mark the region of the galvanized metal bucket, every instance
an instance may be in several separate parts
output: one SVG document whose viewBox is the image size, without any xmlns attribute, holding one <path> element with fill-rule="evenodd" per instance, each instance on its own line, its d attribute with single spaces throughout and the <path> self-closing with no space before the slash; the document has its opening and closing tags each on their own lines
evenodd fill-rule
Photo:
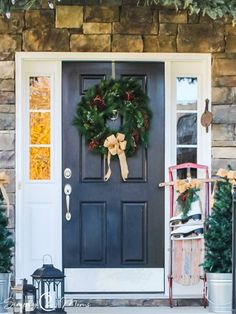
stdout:
<svg viewBox="0 0 236 314">
<path fill-rule="evenodd" d="M 0 273 L 0 313 L 3 312 L 8 311 L 6 310 L 7 304 L 7 299 L 9 298 L 10 288 L 10 278 L 11 274 L 9 273 Z"/>
<path fill-rule="evenodd" d="M 207 273 L 207 297 L 209 305 L 209 310 L 210 312 L 219 313 L 231 312 L 232 308 L 232 274 L 230 273 Z"/>
</svg>

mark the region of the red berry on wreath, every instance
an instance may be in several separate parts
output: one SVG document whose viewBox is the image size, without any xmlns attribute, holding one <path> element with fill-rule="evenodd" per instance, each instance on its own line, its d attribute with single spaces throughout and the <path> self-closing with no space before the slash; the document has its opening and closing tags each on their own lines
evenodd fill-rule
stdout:
<svg viewBox="0 0 236 314">
<path fill-rule="evenodd" d="M 91 151 L 97 147 L 98 143 L 99 142 L 95 140 L 91 140 L 88 145 L 88 150 Z"/>
<path fill-rule="evenodd" d="M 98 95 L 93 99 L 92 104 L 92 105 L 97 107 L 99 111 L 103 111 L 105 107 L 105 103 L 103 99 L 100 95 Z"/>
<path fill-rule="evenodd" d="M 187 198 L 187 195 L 184 193 L 181 197 L 182 201 L 185 202 Z"/>
<path fill-rule="evenodd" d="M 135 98 L 133 93 L 129 91 L 126 91 L 124 94 L 124 99 L 127 101 L 131 101 L 131 103 L 134 99 Z"/>
</svg>

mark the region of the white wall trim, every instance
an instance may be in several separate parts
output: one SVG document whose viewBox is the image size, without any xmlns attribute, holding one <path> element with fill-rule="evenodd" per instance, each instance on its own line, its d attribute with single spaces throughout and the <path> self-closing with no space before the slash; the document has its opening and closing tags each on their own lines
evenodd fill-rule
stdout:
<svg viewBox="0 0 236 314">
<path fill-rule="evenodd" d="M 16 52 L 16 63 L 20 62 L 24 60 L 39 60 L 69 61 L 124 61 L 185 61 L 207 61 L 211 64 L 211 55 L 207 53 L 112 53 L 80 52 L 20 52 Z"/>
<path fill-rule="evenodd" d="M 23 213 L 23 203 L 22 186 L 23 178 L 22 147 L 22 131 L 24 124 L 21 110 L 22 106 L 22 90 L 23 88 L 22 75 L 25 65 L 30 61 L 44 62 L 48 61 L 57 63 L 58 73 L 61 73 L 61 65 L 62 61 L 131 61 L 133 62 L 138 61 L 149 62 L 154 61 L 165 62 L 165 87 L 166 97 L 165 102 L 166 106 L 165 117 L 165 153 L 166 157 L 165 172 L 165 177 L 168 181 L 168 176 L 167 167 L 173 163 L 172 153 L 170 120 L 171 112 L 171 99 L 169 91 L 173 88 L 171 80 L 171 69 L 173 63 L 184 62 L 202 62 L 205 72 L 203 98 L 211 98 L 211 55 L 204 53 L 140 53 L 97 53 L 43 52 L 17 52 L 16 55 L 16 276 L 17 280 L 26 276 L 21 270 L 24 259 L 25 253 L 23 223 L 24 218 Z M 168 272 L 168 249 L 169 243 L 168 236 L 169 198 L 168 189 L 165 192 L 165 208 L 166 214 L 165 237 L 166 252 L 165 255 L 165 271 Z M 211 162 L 211 133 L 209 132 L 208 136 L 204 138 L 204 142 L 200 144 L 204 146 L 204 154 L 203 158 L 210 168 Z M 57 82 L 57 90 L 61 90 L 61 78 Z M 166 296 L 168 293 L 168 283 L 166 278 L 165 283 Z M 61 95 L 58 96 L 59 105 L 61 106 Z M 61 217 L 62 207 L 58 208 Z M 61 142 L 61 135 L 59 135 L 57 140 Z M 57 265 L 61 265 L 61 261 L 57 261 Z M 146 293 L 143 297 L 147 298 Z M 115 294 L 110 296 L 114 298 Z M 61 163 L 61 155 L 60 157 L 60 165 Z M 163 298 L 163 295 L 158 296 Z"/>
</svg>

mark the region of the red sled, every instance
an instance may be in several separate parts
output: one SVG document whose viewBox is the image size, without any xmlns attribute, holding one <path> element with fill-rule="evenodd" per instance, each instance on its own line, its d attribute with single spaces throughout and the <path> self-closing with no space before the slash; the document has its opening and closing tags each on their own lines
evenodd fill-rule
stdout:
<svg viewBox="0 0 236 314">
<path fill-rule="evenodd" d="M 177 179 L 184 179 L 189 180 L 194 179 L 198 179 L 198 176 L 201 172 L 201 179 L 203 179 L 203 187 L 202 189 L 204 204 L 202 204 L 200 195 L 199 202 L 194 206 L 200 206 L 198 210 L 192 210 L 192 214 L 183 222 L 179 222 L 184 225 L 184 228 L 179 225 L 178 216 L 175 210 L 176 200 L 176 194 L 174 185 L 170 185 L 170 222 L 169 226 L 170 230 L 169 245 L 169 250 L 170 254 L 169 261 L 169 273 L 168 277 L 169 289 L 169 301 L 170 307 L 173 307 L 173 282 L 183 285 L 187 285 L 189 286 L 196 285 L 201 279 L 203 283 L 203 305 L 205 308 L 207 304 L 206 297 L 206 276 L 200 264 L 203 262 L 204 254 L 204 239 L 203 234 L 204 222 L 209 214 L 209 182 L 204 182 L 204 180 L 209 180 L 209 172 L 207 166 L 193 163 L 184 163 L 178 165 L 172 166 L 168 168 L 169 172 L 169 179 L 171 183 Z M 186 233 L 181 233 L 182 229 L 184 229 Z M 188 219 L 192 219 L 189 224 Z"/>
</svg>

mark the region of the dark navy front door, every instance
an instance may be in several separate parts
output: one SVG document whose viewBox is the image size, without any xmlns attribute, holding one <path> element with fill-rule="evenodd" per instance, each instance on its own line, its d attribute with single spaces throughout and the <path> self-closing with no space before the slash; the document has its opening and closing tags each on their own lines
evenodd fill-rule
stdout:
<svg viewBox="0 0 236 314">
<path fill-rule="evenodd" d="M 164 64 L 151 62 L 117 62 L 113 64 L 109 62 L 64 62 L 62 70 L 63 76 L 63 194 L 63 268 L 116 268 L 141 267 L 164 268 L 164 191 L 158 188 L 158 183 L 164 180 L 164 120 Z M 112 176 L 108 182 L 104 182 L 105 165 L 103 157 L 89 152 L 83 137 L 79 135 L 77 130 L 72 124 L 77 105 L 86 90 L 103 79 L 110 78 L 113 74 L 117 79 L 124 76 L 133 77 L 139 80 L 141 85 L 150 97 L 150 104 L 153 115 L 150 132 L 148 149 L 139 148 L 137 156 L 128 158 L 129 178 L 125 183 L 121 178 L 118 160 L 112 160 Z M 66 221 L 65 216 L 66 209 L 65 202 L 64 187 L 67 182 L 72 186 L 70 200 L 71 221 Z M 64 168 L 71 168 L 72 175 L 70 179 L 64 179 Z"/>
</svg>

